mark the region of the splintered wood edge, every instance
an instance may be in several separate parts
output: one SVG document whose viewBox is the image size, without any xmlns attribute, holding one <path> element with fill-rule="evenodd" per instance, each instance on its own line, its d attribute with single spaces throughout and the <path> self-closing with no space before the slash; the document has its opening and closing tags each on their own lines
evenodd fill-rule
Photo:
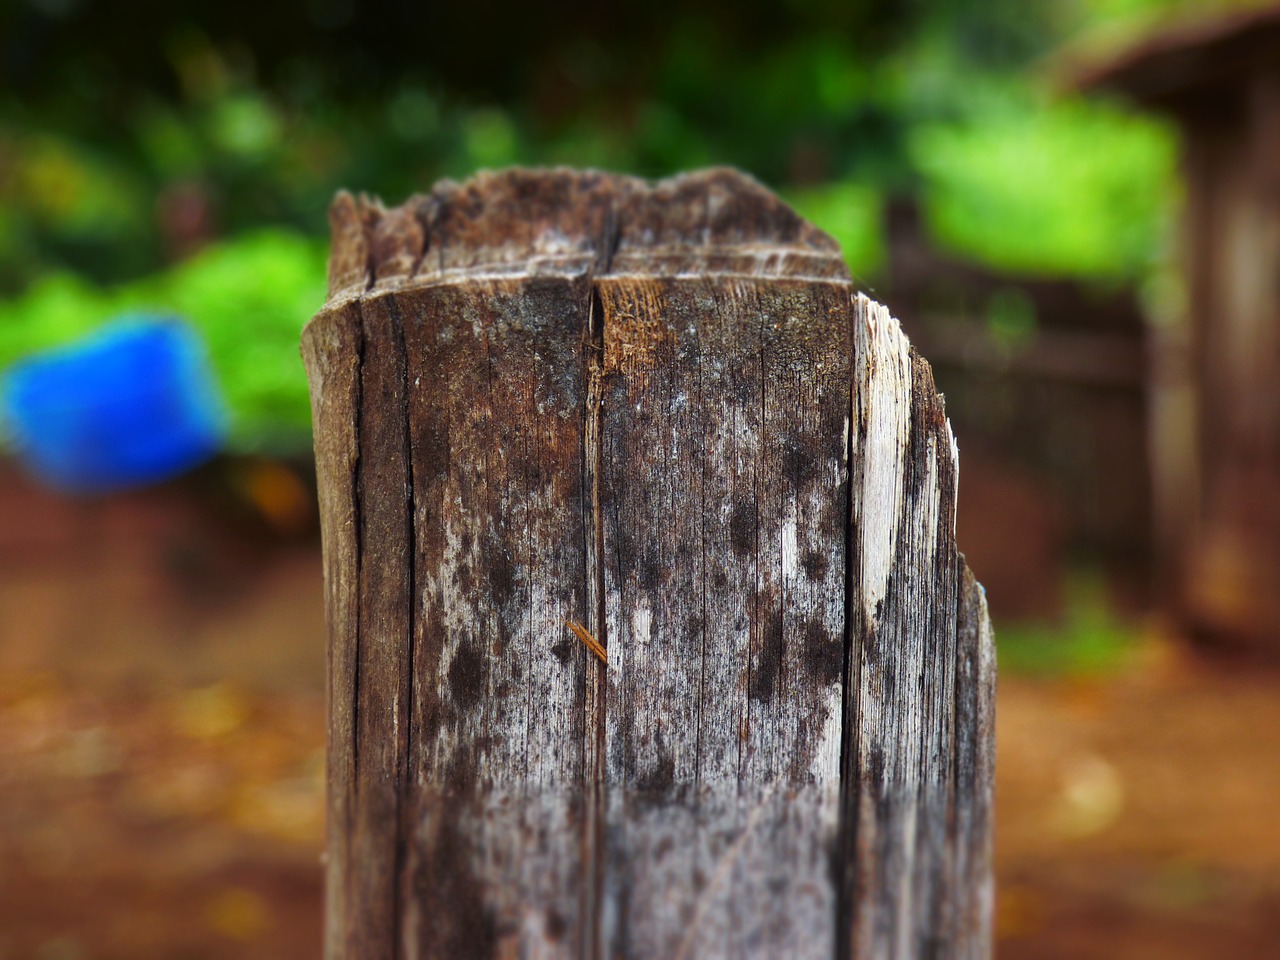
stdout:
<svg viewBox="0 0 1280 960">
<path fill-rule="evenodd" d="M 565 169 L 517 169 L 480 173 L 461 183 L 441 180 L 428 194 L 412 196 L 401 205 L 388 208 L 377 198 L 340 192 L 329 212 L 332 239 L 327 306 L 379 291 L 420 284 L 527 275 L 668 276 L 716 274 L 848 281 L 849 274 L 836 241 L 812 225 L 753 178 L 729 168 L 713 168 L 653 182 L 619 174 Z"/>
</svg>

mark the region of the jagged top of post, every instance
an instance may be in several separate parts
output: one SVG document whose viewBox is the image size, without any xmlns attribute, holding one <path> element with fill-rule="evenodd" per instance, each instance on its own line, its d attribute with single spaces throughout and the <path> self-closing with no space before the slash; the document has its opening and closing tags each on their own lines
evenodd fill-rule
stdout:
<svg viewBox="0 0 1280 960">
<path fill-rule="evenodd" d="M 751 177 L 729 168 L 713 168 L 654 182 L 617 174 L 559 168 L 542 170 L 516 169 L 479 173 L 464 182 L 441 181 L 426 195 L 415 195 L 398 207 L 387 208 L 378 199 L 341 192 L 331 206 L 332 249 L 329 267 L 329 302 L 360 296 L 370 290 L 491 276 L 591 274 L 598 276 L 672 276 L 706 274 L 846 280 L 850 279 L 838 245 Z"/>
</svg>

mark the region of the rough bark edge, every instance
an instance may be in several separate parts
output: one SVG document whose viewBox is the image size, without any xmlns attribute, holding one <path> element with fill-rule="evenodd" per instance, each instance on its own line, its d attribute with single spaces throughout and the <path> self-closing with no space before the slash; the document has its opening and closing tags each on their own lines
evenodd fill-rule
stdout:
<svg viewBox="0 0 1280 960">
<path fill-rule="evenodd" d="M 958 620 L 956 716 L 956 770 L 955 871 L 952 883 L 959 896 L 955 916 L 956 957 L 977 960 L 993 956 L 994 881 L 993 854 L 995 738 L 996 650 L 984 591 L 962 557 Z"/>
<path fill-rule="evenodd" d="M 360 407 L 363 334 L 358 305 L 335 308 L 325 323 L 309 325 L 302 338 L 302 351 L 309 380 L 315 435 L 328 639 L 326 696 L 327 700 L 327 839 L 325 933 L 326 957 L 344 957 L 349 923 L 347 900 L 355 779 L 355 713 L 357 643 L 359 616 L 359 507 L 357 490 L 359 463 L 358 426 Z"/>
<path fill-rule="evenodd" d="M 860 295 L 854 297 L 855 377 L 852 385 L 848 644 L 845 739 L 842 754 L 843 910 L 842 957 L 990 956 L 992 891 L 990 850 L 993 747 L 994 649 L 982 594 L 955 546 L 955 507 L 958 484 L 958 450 L 928 363 L 915 351 L 888 310 Z"/>
</svg>

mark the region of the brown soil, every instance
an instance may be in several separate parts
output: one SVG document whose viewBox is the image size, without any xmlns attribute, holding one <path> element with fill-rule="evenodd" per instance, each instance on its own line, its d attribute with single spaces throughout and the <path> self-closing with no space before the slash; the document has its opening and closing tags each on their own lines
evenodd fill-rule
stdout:
<svg viewBox="0 0 1280 960">
<path fill-rule="evenodd" d="M 1280 937 L 1280 834 L 1275 806 L 1280 794 L 1280 675 L 1206 663 L 1177 645 L 1153 637 L 1144 654 L 1116 677 L 1047 684 L 1002 677 L 998 697 L 997 850 L 999 955 L 1005 958 L 1260 958 L 1274 956 Z"/>
</svg>

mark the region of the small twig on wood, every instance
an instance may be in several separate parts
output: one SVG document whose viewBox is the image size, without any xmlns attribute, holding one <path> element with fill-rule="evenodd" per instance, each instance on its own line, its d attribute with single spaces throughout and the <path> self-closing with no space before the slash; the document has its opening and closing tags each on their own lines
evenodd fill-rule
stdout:
<svg viewBox="0 0 1280 960">
<path fill-rule="evenodd" d="M 601 662 L 607 664 L 607 652 L 605 647 L 601 644 L 580 624 L 572 620 L 565 620 L 566 624 L 569 628 Z"/>
</svg>

